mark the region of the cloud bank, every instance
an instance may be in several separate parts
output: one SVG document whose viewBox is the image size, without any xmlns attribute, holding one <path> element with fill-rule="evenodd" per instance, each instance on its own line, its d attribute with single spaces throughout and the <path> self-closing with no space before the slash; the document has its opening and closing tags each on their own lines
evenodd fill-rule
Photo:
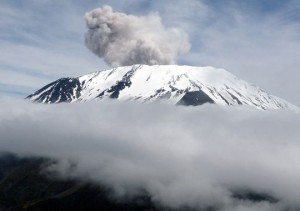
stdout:
<svg viewBox="0 0 300 211">
<path fill-rule="evenodd" d="M 270 112 L 256 111 L 249 108 L 230 108 L 207 105 L 199 107 L 186 107 L 155 104 L 144 104 L 105 102 L 98 102 L 50 105 L 31 104 L 31 102 L 0 100 L 0 150 L 15 153 L 23 156 L 32 155 L 49 157 L 58 160 L 58 164 L 51 167 L 51 171 L 58 171 L 62 177 L 73 177 L 104 184 L 113 189 L 118 197 L 137 194 L 141 190 L 145 190 L 155 203 L 172 208 L 190 207 L 197 209 L 212 207 L 222 211 L 237 210 L 297 210 L 300 206 L 299 166 L 300 156 L 300 122 L 299 115 L 282 111 Z M 236 193 L 243 191 L 268 194 L 277 200 L 256 202 L 235 197 Z"/>
<path fill-rule="evenodd" d="M 189 50 L 190 46 L 188 39 L 188 35 L 184 32 L 176 28 L 166 28 L 161 24 L 160 16 L 156 13 L 150 14 L 146 16 L 139 16 L 128 15 L 124 13 L 114 12 L 110 6 L 104 6 L 101 8 L 95 9 L 89 12 L 85 15 L 86 25 L 88 29 L 85 38 L 85 45 L 94 53 L 105 60 L 106 63 L 112 66 L 123 66 L 137 64 L 146 64 L 150 65 L 161 64 L 174 64 L 178 54 L 185 53 Z"/>
</svg>

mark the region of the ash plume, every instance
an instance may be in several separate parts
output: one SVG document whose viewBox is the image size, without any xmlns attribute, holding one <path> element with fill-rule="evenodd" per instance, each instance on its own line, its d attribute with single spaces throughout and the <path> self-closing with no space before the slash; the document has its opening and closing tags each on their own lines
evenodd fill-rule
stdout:
<svg viewBox="0 0 300 211">
<path fill-rule="evenodd" d="M 110 6 L 103 6 L 105 7 L 95 9 L 85 14 L 86 23 L 88 30 L 85 37 L 85 44 L 91 51 L 101 58 L 103 58 L 106 63 L 112 66 L 123 66 L 137 64 L 146 64 L 150 65 L 161 64 L 174 64 L 177 55 L 189 51 L 190 47 L 188 36 L 185 32 L 175 28 L 165 28 L 161 22 L 159 14 L 155 13 L 144 16 L 135 16 L 117 12 L 114 12 Z"/>
</svg>

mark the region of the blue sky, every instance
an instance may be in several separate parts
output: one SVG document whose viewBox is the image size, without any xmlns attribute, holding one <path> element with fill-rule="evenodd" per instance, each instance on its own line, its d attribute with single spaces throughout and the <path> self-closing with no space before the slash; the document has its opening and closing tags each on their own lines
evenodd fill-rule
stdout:
<svg viewBox="0 0 300 211">
<path fill-rule="evenodd" d="M 108 67 L 103 61 L 88 50 L 84 44 L 84 35 L 86 31 L 84 19 L 84 14 L 92 9 L 106 5 L 112 6 L 113 10 L 140 16 L 155 12 L 159 14 L 165 27 L 175 27 L 183 29 L 190 37 L 191 51 L 177 59 L 178 64 L 221 67 L 247 81 L 258 85 L 267 91 L 300 106 L 300 98 L 299 94 L 300 86 L 300 1 L 296 0 L 223 0 L 127 0 L 93 1 L 67 0 L 63 1 L 57 0 L 0 0 L 0 96 L 14 96 L 22 98 L 46 84 L 61 77 L 81 75 Z"/>
</svg>

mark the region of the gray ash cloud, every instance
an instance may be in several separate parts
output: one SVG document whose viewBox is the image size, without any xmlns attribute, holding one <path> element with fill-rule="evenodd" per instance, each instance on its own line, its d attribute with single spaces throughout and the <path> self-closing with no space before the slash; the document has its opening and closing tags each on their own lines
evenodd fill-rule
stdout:
<svg viewBox="0 0 300 211">
<path fill-rule="evenodd" d="M 146 16 L 136 16 L 118 12 L 114 12 L 110 6 L 103 6 L 105 7 L 95 9 L 85 14 L 86 25 L 88 29 L 85 38 L 85 44 L 90 50 L 101 58 L 103 58 L 106 63 L 112 66 L 123 66 L 137 64 L 146 64 L 150 65 L 161 64 L 174 64 L 176 60 L 177 55 L 188 52 L 190 47 L 188 36 L 184 31 L 176 28 L 166 28 L 162 23 L 159 14 L 153 13 Z"/>
</svg>

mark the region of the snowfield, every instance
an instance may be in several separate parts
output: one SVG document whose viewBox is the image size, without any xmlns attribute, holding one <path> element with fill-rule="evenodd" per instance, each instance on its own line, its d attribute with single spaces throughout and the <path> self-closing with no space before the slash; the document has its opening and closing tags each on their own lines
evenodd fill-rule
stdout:
<svg viewBox="0 0 300 211">
<path fill-rule="evenodd" d="M 201 67 L 170 65 L 155 65 L 151 66 L 145 65 L 133 65 L 99 71 L 75 78 L 62 78 L 44 87 L 26 98 L 36 102 L 51 103 L 86 101 L 97 99 L 110 99 L 112 98 L 124 101 L 132 100 L 142 102 L 164 101 L 173 104 L 198 105 L 206 103 L 213 103 L 225 106 L 246 105 L 265 110 L 284 109 L 298 110 L 297 107 L 279 98 L 269 94 L 260 88 L 245 81 L 238 78 L 225 70 L 212 67 Z"/>
</svg>

